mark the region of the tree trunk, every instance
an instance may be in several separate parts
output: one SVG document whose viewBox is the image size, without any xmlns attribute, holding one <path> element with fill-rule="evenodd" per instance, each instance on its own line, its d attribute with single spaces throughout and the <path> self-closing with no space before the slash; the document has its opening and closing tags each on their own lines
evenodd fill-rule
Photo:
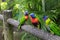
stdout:
<svg viewBox="0 0 60 40">
<path fill-rule="evenodd" d="M 45 11 L 45 0 L 42 0 L 42 9 L 44 13 Z"/>
<path fill-rule="evenodd" d="M 13 40 L 13 29 L 12 25 L 11 25 L 7 23 L 7 19 L 12 17 L 12 15 L 10 14 L 12 14 L 11 10 L 7 10 L 3 11 L 3 18 L 4 16 L 3 23 L 3 28 L 4 40 Z"/>
</svg>

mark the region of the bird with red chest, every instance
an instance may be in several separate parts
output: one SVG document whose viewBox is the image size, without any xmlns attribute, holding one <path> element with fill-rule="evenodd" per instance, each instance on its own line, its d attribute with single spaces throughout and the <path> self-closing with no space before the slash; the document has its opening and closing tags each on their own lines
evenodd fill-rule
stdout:
<svg viewBox="0 0 60 40">
<path fill-rule="evenodd" d="M 26 21 L 28 18 L 28 11 L 27 10 L 24 14 L 25 16 Z"/>
<path fill-rule="evenodd" d="M 36 27 L 38 27 L 38 29 L 40 29 L 40 26 L 42 26 L 40 25 L 38 18 L 36 18 L 35 14 L 33 13 L 30 14 L 30 19 L 32 24 Z M 40 25 L 40 26 L 39 26 Z"/>
<path fill-rule="evenodd" d="M 24 16 L 22 16 L 22 19 L 21 17 L 19 21 L 20 23 L 18 26 L 18 30 L 20 30 L 22 25 L 26 24 L 24 23 L 28 20 L 29 14 L 28 16 L 28 11 L 25 11 Z"/>
</svg>

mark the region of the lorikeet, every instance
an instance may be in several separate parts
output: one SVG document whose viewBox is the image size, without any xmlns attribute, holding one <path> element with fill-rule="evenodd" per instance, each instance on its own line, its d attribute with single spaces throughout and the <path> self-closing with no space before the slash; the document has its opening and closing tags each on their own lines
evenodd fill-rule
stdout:
<svg viewBox="0 0 60 40">
<path fill-rule="evenodd" d="M 31 12 L 30 17 L 31 22 L 36 28 L 37 26 L 39 30 L 41 26 L 41 24 L 38 19 L 33 12 L 32 14 Z"/>
<path fill-rule="evenodd" d="M 60 28 L 49 18 L 47 17 L 49 16 L 44 16 L 43 18 L 45 22 L 47 30 L 53 34 L 55 34 L 60 36 Z"/>
<path fill-rule="evenodd" d="M 28 11 L 25 11 L 24 16 L 20 19 L 20 23 L 18 27 L 18 31 L 25 22 L 26 21 L 27 21 L 29 16 L 28 15 Z"/>
</svg>

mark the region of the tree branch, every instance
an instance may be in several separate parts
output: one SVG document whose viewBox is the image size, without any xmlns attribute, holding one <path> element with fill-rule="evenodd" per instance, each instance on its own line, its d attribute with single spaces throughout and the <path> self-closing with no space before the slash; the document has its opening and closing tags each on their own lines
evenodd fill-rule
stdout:
<svg viewBox="0 0 60 40">
<path fill-rule="evenodd" d="M 30 33 L 38 37 L 39 38 L 41 38 L 43 40 L 60 40 L 60 37 L 55 35 L 53 35 L 49 33 L 45 32 L 42 30 L 40 30 L 31 26 L 32 25 L 23 25 L 21 28 L 21 29 Z M 13 19 L 9 18 L 7 21 L 8 23 L 14 26 L 14 29 L 16 27 L 17 28 L 19 24 L 19 22 Z M 0 18 L 0 19 L 4 20 L 2 19 L 4 18 Z M 2 15 L 0 16 L 1 17 L 2 17 Z"/>
</svg>

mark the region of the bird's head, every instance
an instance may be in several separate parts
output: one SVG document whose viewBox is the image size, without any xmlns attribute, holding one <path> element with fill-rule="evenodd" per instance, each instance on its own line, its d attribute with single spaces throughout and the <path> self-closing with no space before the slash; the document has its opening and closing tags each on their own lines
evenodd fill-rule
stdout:
<svg viewBox="0 0 60 40">
<path fill-rule="evenodd" d="M 25 11 L 24 15 L 27 16 L 28 16 L 28 11 Z"/>
<path fill-rule="evenodd" d="M 28 17 L 28 11 L 25 11 L 24 16 L 25 14 L 25 18 L 27 21 Z"/>
<path fill-rule="evenodd" d="M 35 18 L 35 14 L 33 12 L 32 14 L 31 12 L 30 17 Z"/>
<path fill-rule="evenodd" d="M 47 18 L 48 20 L 48 16 L 43 16 L 43 17 L 44 22 Z"/>
</svg>

